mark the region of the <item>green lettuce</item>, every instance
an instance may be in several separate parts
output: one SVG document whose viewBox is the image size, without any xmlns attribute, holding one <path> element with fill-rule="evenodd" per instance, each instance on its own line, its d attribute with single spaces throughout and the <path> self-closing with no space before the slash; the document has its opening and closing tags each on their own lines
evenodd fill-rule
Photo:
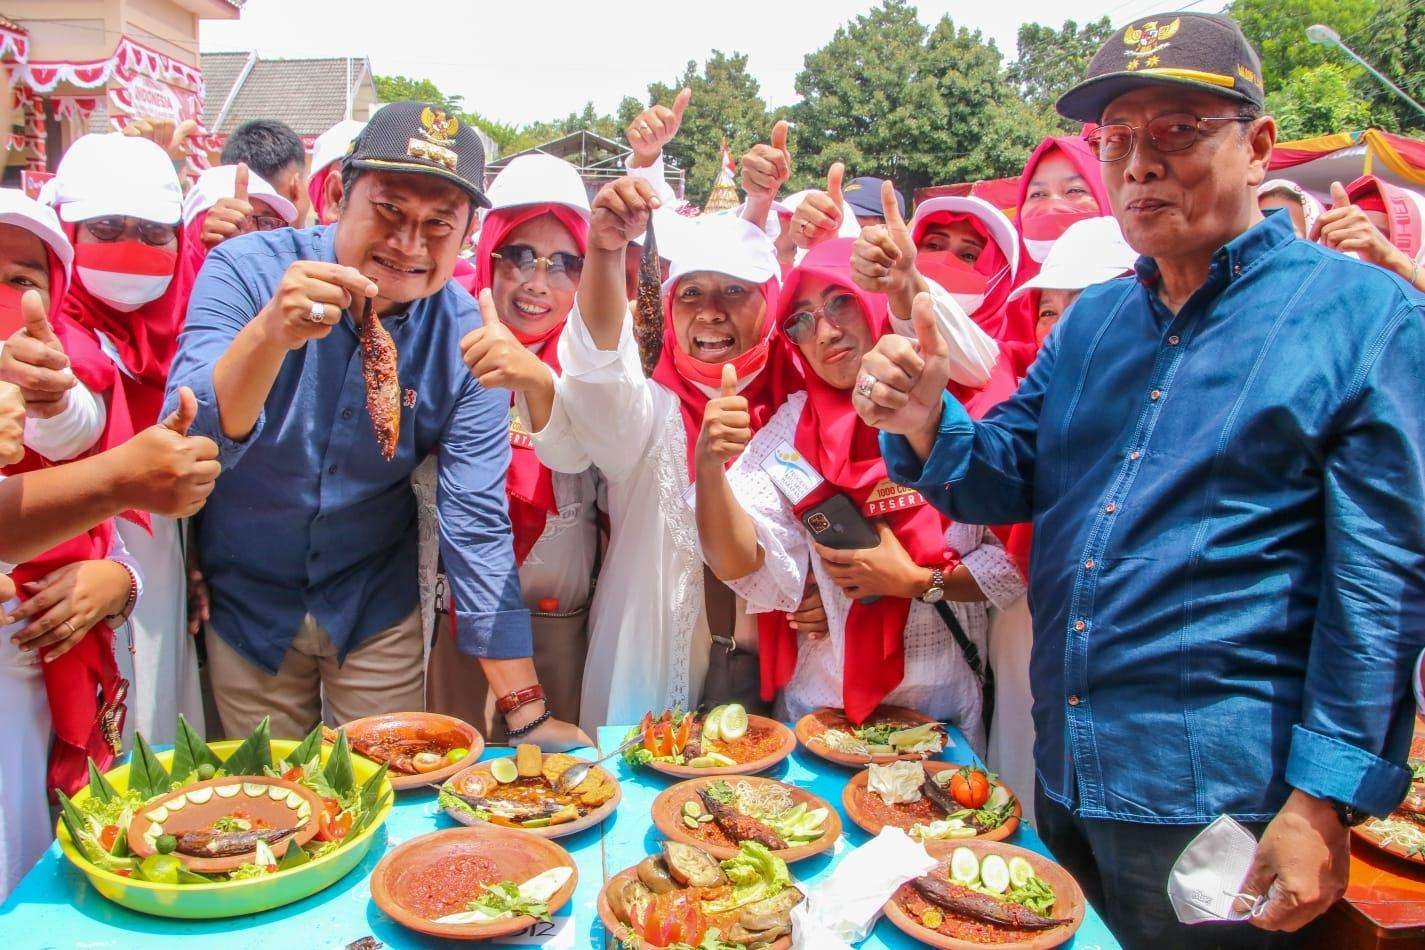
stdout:
<svg viewBox="0 0 1425 950">
<path fill-rule="evenodd" d="M 793 883 L 786 863 L 760 843 L 742 840 L 739 844 L 739 855 L 720 863 L 733 886 L 731 895 L 723 899 L 704 903 L 704 911 L 709 914 L 719 914 L 775 896 Z"/>
</svg>

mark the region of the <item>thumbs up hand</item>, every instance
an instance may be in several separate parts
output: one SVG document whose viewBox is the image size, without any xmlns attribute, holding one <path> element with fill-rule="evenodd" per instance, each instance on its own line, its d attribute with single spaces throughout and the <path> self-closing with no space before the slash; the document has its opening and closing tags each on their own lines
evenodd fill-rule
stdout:
<svg viewBox="0 0 1425 950">
<path fill-rule="evenodd" d="M 546 388 L 552 392 L 553 374 L 549 367 L 519 342 L 512 332 L 500 319 L 491 290 L 485 288 L 478 297 L 482 326 L 467 333 L 460 343 L 463 360 L 475 378 L 486 388 L 502 388 L 525 393 Z"/>
<path fill-rule="evenodd" d="M 70 362 L 48 319 L 43 300 L 38 291 L 28 290 L 21 297 L 21 312 L 25 325 L 10 337 L 0 353 L 0 382 L 7 382 L 19 387 L 29 416 L 48 419 L 63 412 L 68 404 L 68 392 L 77 382 L 70 368 Z"/>
<path fill-rule="evenodd" d="M 697 460 L 700 464 L 722 466 L 736 458 L 742 453 L 752 436 L 748 400 L 737 392 L 738 381 L 736 371 L 731 363 L 723 363 L 720 396 L 707 401 L 703 422 L 696 447 Z"/>
<path fill-rule="evenodd" d="M 633 167 L 646 167 L 655 163 L 663 148 L 676 136 L 691 97 L 691 90 L 685 87 L 676 96 L 671 107 L 656 104 L 643 111 L 631 122 L 626 131 L 626 137 L 634 154 Z"/>
<path fill-rule="evenodd" d="M 248 199 L 249 169 L 245 164 L 239 163 L 236 170 L 233 196 L 219 198 L 205 215 L 201 232 L 201 239 L 205 246 L 211 248 L 234 236 L 252 230 L 253 207 Z"/>
<path fill-rule="evenodd" d="M 753 146 L 743 157 L 741 163 L 741 179 L 743 189 L 749 201 L 755 198 L 773 200 L 791 176 L 791 160 L 787 148 L 788 122 L 780 119 L 773 127 L 770 143 L 760 143 Z"/>
<path fill-rule="evenodd" d="M 794 242 L 800 248 L 808 249 L 837 236 L 844 218 L 842 184 L 844 173 L 844 163 L 838 162 L 833 164 L 828 172 L 826 190 L 809 192 L 793 214 L 789 228 Z"/>
<path fill-rule="evenodd" d="M 932 443 L 940 419 L 942 398 L 949 379 L 949 347 L 940 330 L 931 297 L 921 292 L 914 301 L 910 315 L 916 336 L 914 342 L 897 334 L 884 335 L 862 359 L 860 374 L 853 392 L 853 404 L 863 421 L 877 429 L 914 438 L 928 436 Z"/>
<path fill-rule="evenodd" d="M 1318 218 L 1308 238 L 1340 252 L 1358 256 L 1362 260 L 1399 273 L 1409 279 L 1415 263 L 1392 244 L 1388 237 L 1373 223 L 1362 208 L 1351 204 L 1348 194 L 1340 182 L 1333 182 L 1331 187 L 1332 207 Z"/>
<path fill-rule="evenodd" d="M 899 209 L 893 185 L 887 180 L 882 187 L 882 206 L 885 223 L 864 228 L 854 244 L 852 251 L 852 272 L 854 283 L 867 291 L 884 293 L 891 298 L 892 312 L 903 316 L 909 311 L 915 294 L 925 289 L 915 267 L 917 252 L 910 230 Z"/>
<path fill-rule="evenodd" d="M 214 487 L 221 470 L 216 442 L 206 437 L 187 434 L 197 415 L 197 401 L 191 389 L 182 386 L 178 391 L 179 405 L 166 419 L 137 434 L 127 442 L 100 457 L 114 461 L 113 484 L 127 507 L 175 517 L 190 516 L 201 508 Z"/>
</svg>

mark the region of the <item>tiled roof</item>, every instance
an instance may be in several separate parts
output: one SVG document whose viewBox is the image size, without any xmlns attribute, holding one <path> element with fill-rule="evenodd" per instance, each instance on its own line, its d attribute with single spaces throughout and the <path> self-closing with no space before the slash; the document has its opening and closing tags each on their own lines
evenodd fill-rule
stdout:
<svg viewBox="0 0 1425 950">
<path fill-rule="evenodd" d="M 369 65 L 361 58 L 259 59 L 246 74 L 219 127 L 211 130 L 225 135 L 246 121 L 261 118 L 277 119 L 285 123 L 300 135 L 317 136 L 346 116 L 348 64 L 352 83 L 371 84 Z M 209 123 L 216 122 L 232 87 L 247 65 L 249 53 L 204 53 L 201 58 L 206 90 L 204 114 Z"/>
</svg>

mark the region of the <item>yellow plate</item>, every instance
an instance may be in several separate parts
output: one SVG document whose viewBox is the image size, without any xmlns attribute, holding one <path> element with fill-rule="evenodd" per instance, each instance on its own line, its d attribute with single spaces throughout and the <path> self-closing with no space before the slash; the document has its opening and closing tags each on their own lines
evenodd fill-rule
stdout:
<svg viewBox="0 0 1425 950">
<path fill-rule="evenodd" d="M 61 821 L 55 832 L 65 857 L 86 876 L 97 891 L 107 899 L 132 910 L 167 917 L 191 919 L 232 917 L 268 910 L 294 902 L 330 886 L 354 868 L 368 852 L 379 829 L 389 813 L 394 796 L 386 780 L 377 800 L 388 799 L 369 825 L 353 839 L 328 854 L 300 866 L 248 880 L 178 885 L 135 880 L 98 868 L 81 855 Z M 362 784 L 379 770 L 379 766 L 355 754 L 351 756 L 356 785 Z M 104 773 L 107 780 L 120 792 L 128 789 L 128 764 Z M 208 743 L 210 748 L 224 760 L 241 745 L 241 739 Z M 296 740 L 271 740 L 273 758 L 279 760 L 300 745 Z M 172 765 L 173 750 L 155 753 L 166 768 Z M 73 797 L 76 805 L 86 800 L 90 794 L 86 786 Z M 331 747 L 323 743 L 321 754 L 325 762 Z"/>
</svg>

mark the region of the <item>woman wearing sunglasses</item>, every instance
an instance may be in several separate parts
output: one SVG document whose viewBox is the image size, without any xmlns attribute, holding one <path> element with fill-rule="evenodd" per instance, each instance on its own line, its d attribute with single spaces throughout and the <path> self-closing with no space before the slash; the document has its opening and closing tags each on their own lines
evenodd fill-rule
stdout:
<svg viewBox="0 0 1425 950">
<path fill-rule="evenodd" d="M 107 388 L 92 392 L 83 380 L 66 393 L 64 410 L 47 419 L 34 421 L 35 438 L 46 442 L 45 455 L 57 461 L 78 457 L 97 446 L 114 444 L 158 422 L 168 374 L 185 314 L 187 293 L 176 273 L 187 240 L 181 230 L 182 193 L 171 160 L 163 150 L 147 139 L 114 133 L 84 135 L 69 148 L 42 196 L 55 208 L 74 249 L 74 278 L 61 304 L 62 319 L 77 326 L 107 356 L 112 376 Z M 119 536 L 142 569 L 146 594 L 125 628 L 131 642 L 117 651 L 121 671 L 132 685 L 125 735 L 137 730 L 154 742 L 172 741 L 177 715 L 181 712 L 201 732 L 203 720 L 195 644 L 186 632 L 186 586 L 178 520 L 155 515 L 147 526 L 121 519 L 116 523 Z M 97 405 L 97 411 L 79 416 L 86 401 Z"/>
<path fill-rule="evenodd" d="M 889 327 L 886 296 L 861 290 L 852 279 L 850 238 L 818 244 L 788 276 L 776 322 L 804 371 L 806 391 L 792 393 L 755 434 L 742 425 L 735 406 L 710 405 L 728 438 L 698 443 L 696 509 L 703 554 L 712 571 L 738 592 L 758 615 L 763 696 L 781 692 L 778 715 L 795 718 L 821 706 L 843 707 L 857 720 L 883 702 L 905 705 L 956 723 L 980 752 L 984 746 L 981 688 L 973 666 L 985 655 L 988 600 L 1003 605 L 1023 596 L 1023 579 L 990 533 L 980 526 L 949 524 L 919 496 L 888 482 L 875 431 L 860 421 L 850 402 L 862 356 Z M 801 519 L 839 494 L 847 497 L 881 538 L 876 548 L 836 551 L 818 544 Z M 823 593 L 831 636 L 817 641 L 797 634 L 782 617 L 799 600 L 809 572 Z M 942 617 L 940 601 L 948 607 L 976 655 L 969 659 Z M 787 464 L 794 465 L 802 477 L 787 477 Z"/>
<path fill-rule="evenodd" d="M 490 291 L 502 325 L 514 338 L 504 340 L 507 355 L 526 366 L 522 371 L 507 367 L 509 376 L 533 380 L 538 388 L 525 389 L 505 379 L 498 384 L 515 389 L 509 436 L 511 455 L 506 490 L 523 599 L 532 614 L 533 656 L 549 713 L 562 721 L 577 722 L 587 641 L 588 606 L 599 546 L 596 472 L 567 435 L 561 441 L 571 449 L 558 457 L 559 471 L 551 471 L 535 454 L 533 435 L 552 444 L 569 426 L 563 417 L 551 421 L 555 379 L 560 371 L 558 345 L 581 276 L 588 229 L 589 203 L 583 182 L 570 164 L 546 154 L 517 157 L 493 179 L 488 194 L 491 204 L 479 231 L 472 277 L 455 279 L 474 294 Z M 436 629 L 426 681 L 430 708 L 474 722 L 488 735 L 504 730 L 478 660 L 459 651 L 450 629 Z M 434 518 L 434 471 L 424 465 L 415 478 L 427 517 Z M 422 579 L 433 579 L 436 556 L 433 532 L 427 532 L 432 543 L 422 545 Z"/>
</svg>

